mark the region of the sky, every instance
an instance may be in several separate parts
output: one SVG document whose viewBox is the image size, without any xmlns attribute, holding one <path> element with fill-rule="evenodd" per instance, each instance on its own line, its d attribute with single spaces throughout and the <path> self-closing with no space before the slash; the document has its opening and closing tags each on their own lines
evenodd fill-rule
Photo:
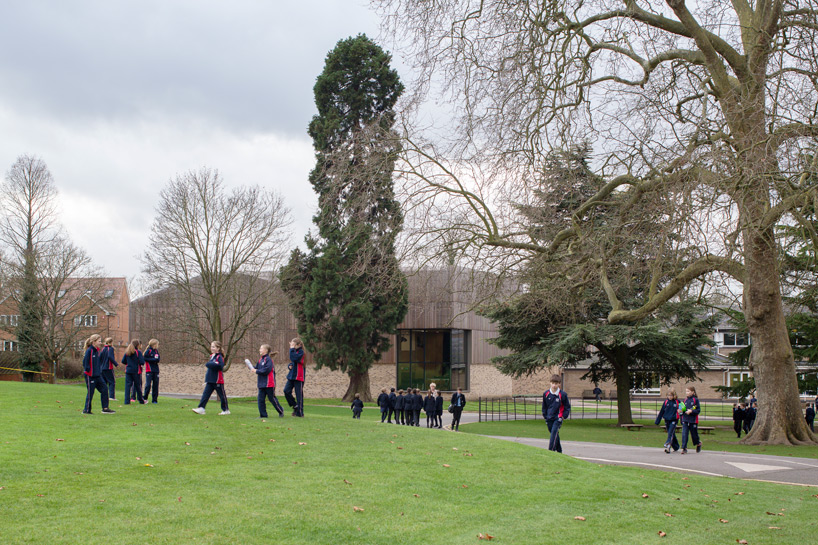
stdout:
<svg viewBox="0 0 818 545">
<path fill-rule="evenodd" d="M 175 175 L 205 166 L 218 169 L 228 186 L 259 185 L 277 190 L 294 213 L 293 246 L 301 243 L 312 222 L 316 199 L 306 177 L 314 164 L 313 146 L 305 130 L 315 111 L 312 89 L 327 54 L 339 40 L 362 33 L 377 39 L 379 20 L 363 0 L 302 0 L 295 2 L 260 0 L 70 0 L 4 0 L 0 5 L 0 169 L 4 174 L 22 153 L 38 156 L 46 162 L 58 187 L 61 222 L 73 241 L 88 251 L 107 276 L 137 276 L 141 270 L 139 255 L 146 251 L 159 191 Z"/>
</svg>

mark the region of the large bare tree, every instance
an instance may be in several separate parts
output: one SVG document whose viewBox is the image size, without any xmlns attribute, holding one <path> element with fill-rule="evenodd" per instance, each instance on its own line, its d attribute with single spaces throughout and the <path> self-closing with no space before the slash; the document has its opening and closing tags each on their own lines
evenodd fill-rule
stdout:
<svg viewBox="0 0 818 545">
<path fill-rule="evenodd" d="M 249 332 L 263 323 L 269 323 L 277 294 L 275 274 L 288 249 L 290 214 L 279 195 L 255 186 L 227 190 L 217 170 L 203 168 L 197 171 L 189 171 L 173 178 L 161 192 L 148 248 L 142 257 L 144 271 L 155 287 L 166 288 L 178 311 L 175 328 L 190 339 L 190 345 L 207 355 L 212 340 L 222 341 L 226 361 Z"/>
<path fill-rule="evenodd" d="M 449 0 L 431 3 L 408 0 L 375 1 L 385 15 L 387 30 L 405 43 L 420 75 L 415 88 L 419 100 L 434 90 L 451 109 L 457 126 L 424 142 L 407 143 L 407 174 L 415 183 L 412 202 L 421 221 L 430 222 L 429 208 L 440 208 L 460 236 L 446 235 L 448 245 L 464 255 L 488 255 L 488 265 L 507 265 L 535 253 L 551 261 L 544 271 L 576 283 L 598 282 L 608 296 L 610 324 L 637 322 L 686 289 L 705 287 L 718 274 L 743 287 L 742 303 L 753 344 L 751 363 L 757 383 L 761 410 L 746 443 L 811 444 L 817 441 L 802 417 L 794 364 L 782 308 L 780 259 L 774 226 L 780 221 L 797 223 L 814 233 L 799 211 L 818 197 L 815 184 L 818 101 L 818 3 L 814 0 L 737 0 L 687 4 L 684 0 L 567 1 Z M 513 205 L 524 205 L 539 186 L 551 182 L 541 175 L 548 153 L 580 141 L 591 141 L 596 152 L 595 169 L 606 182 L 562 217 L 565 226 L 544 243 L 530 232 Z M 638 238 L 654 274 L 643 299 L 629 306 L 609 280 L 620 265 L 612 258 L 624 241 L 649 232 L 651 238 Z M 442 241 L 444 229 L 434 223 L 425 239 Z M 600 209 L 618 219 L 601 227 L 595 221 Z M 662 251 L 668 240 L 675 251 L 672 259 Z M 644 230 L 647 217 L 654 226 Z"/>
</svg>

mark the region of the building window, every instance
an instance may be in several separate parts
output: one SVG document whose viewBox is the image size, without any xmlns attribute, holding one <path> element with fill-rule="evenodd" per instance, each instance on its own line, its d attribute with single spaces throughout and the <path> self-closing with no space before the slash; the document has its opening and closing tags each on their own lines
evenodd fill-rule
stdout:
<svg viewBox="0 0 818 545">
<path fill-rule="evenodd" d="M 749 380 L 750 376 L 750 372 L 728 372 L 726 376 L 726 386 L 731 387 L 735 386 L 740 383 Z"/>
<path fill-rule="evenodd" d="M 84 327 L 95 327 L 97 324 L 97 315 L 79 315 L 74 317 L 74 325 Z"/>
<path fill-rule="evenodd" d="M 105 291 L 104 296 L 105 298 L 109 298 L 113 296 L 114 292 L 114 290 L 113 289 L 109 289 Z"/>
<path fill-rule="evenodd" d="M 4 341 L 3 340 L 2 348 L 3 346 L 3 351 L 15 351 L 15 352 L 19 351 L 19 345 L 17 341 L 13 341 L 8 340 Z"/>
<path fill-rule="evenodd" d="M 428 389 L 430 383 L 435 383 L 438 390 L 450 391 L 457 388 L 468 389 L 468 367 L 467 348 L 469 331 L 454 329 L 445 329 L 423 330 L 415 329 L 413 330 L 399 330 L 397 338 L 397 386 L 402 389 L 411 388 Z"/>
<path fill-rule="evenodd" d="M 647 373 L 649 374 L 632 375 L 631 379 L 632 383 L 631 392 L 633 394 L 659 395 L 660 391 L 661 383 L 659 375 L 655 373 Z"/>
<path fill-rule="evenodd" d="M 0 315 L 0 326 L 17 326 L 19 319 L 19 315 Z"/>
<path fill-rule="evenodd" d="M 745 347 L 749 345 L 749 333 L 728 332 L 724 332 L 723 335 L 723 346 L 740 347 Z"/>
</svg>

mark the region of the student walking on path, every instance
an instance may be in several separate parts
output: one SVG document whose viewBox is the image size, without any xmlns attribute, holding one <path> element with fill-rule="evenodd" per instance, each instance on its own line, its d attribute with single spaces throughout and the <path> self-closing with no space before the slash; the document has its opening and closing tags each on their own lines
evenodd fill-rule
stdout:
<svg viewBox="0 0 818 545">
<path fill-rule="evenodd" d="M 701 451 L 702 445 L 698 433 L 698 417 L 700 413 L 700 404 L 696 392 L 695 387 L 689 385 L 686 389 L 686 398 L 684 401 L 684 411 L 681 416 L 682 424 L 682 454 L 687 454 L 688 435 L 692 440 L 697 453 Z"/>
<path fill-rule="evenodd" d="M 550 435 L 549 444 L 549 450 L 555 451 L 561 453 L 562 449 L 559 437 L 559 433 L 563 420 L 570 415 L 570 402 L 566 393 L 560 389 L 561 379 L 559 375 L 552 375 L 550 382 L 551 388 L 543 394 L 542 412 L 543 416 L 546 421 Z"/>
<path fill-rule="evenodd" d="M 459 425 L 463 410 L 466 404 L 466 399 L 460 387 L 458 388 L 455 394 L 454 393 L 451 400 L 452 410 L 452 414 L 451 431 L 459 431 Z"/>
<path fill-rule="evenodd" d="M 667 394 L 667 398 L 663 404 L 655 420 L 655 425 L 659 425 L 662 418 L 664 418 L 667 431 L 667 438 L 664 447 L 665 453 L 669 453 L 671 448 L 674 452 L 679 450 L 680 446 L 675 434 L 675 432 L 678 422 L 678 415 L 679 403 L 675 390 L 670 389 Z"/>
</svg>

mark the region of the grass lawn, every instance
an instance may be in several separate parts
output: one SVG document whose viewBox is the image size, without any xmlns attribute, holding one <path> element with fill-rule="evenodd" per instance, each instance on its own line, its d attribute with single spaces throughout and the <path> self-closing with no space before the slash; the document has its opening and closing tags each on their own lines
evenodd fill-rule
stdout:
<svg viewBox="0 0 818 545">
<path fill-rule="evenodd" d="M 665 430 L 654 425 L 654 420 L 633 420 L 638 424 L 646 426 L 637 432 L 617 427 L 615 420 L 605 419 L 571 419 L 564 423 L 560 431 L 560 439 L 567 441 L 582 441 L 661 448 L 667 436 Z M 705 449 L 734 452 L 764 454 L 801 457 L 818 459 L 818 446 L 791 447 L 783 446 L 750 446 L 739 444 L 732 427 L 732 423 L 705 421 L 702 425 L 715 426 L 715 430 L 710 434 L 699 433 Z M 545 422 L 540 419 L 512 421 L 476 423 L 461 426 L 461 431 L 485 435 L 542 438 L 548 438 L 549 434 Z M 681 442 L 681 429 L 676 435 Z"/>
<path fill-rule="evenodd" d="M 231 401 L 232 416 L 218 417 L 218 402 L 213 398 L 204 417 L 191 412 L 194 401 L 162 398 L 159 405 L 114 405 L 117 415 L 100 415 L 98 399 L 92 416 L 80 415 L 85 393 L 82 387 L 0 382 L 0 541 L 4 544 L 31 543 L 112 544 L 256 543 L 319 544 L 480 543 L 478 533 L 493 535 L 495 543 L 579 543 L 583 544 L 691 542 L 732 543 L 744 538 L 749 544 L 806 542 L 818 531 L 816 489 L 591 464 L 543 450 L 469 434 L 379 424 L 376 410 L 368 409 L 361 421 L 352 421 L 349 409 L 312 406 L 306 418 L 258 419 L 254 400 Z M 566 424 L 566 439 L 581 427 Z"/>
</svg>

